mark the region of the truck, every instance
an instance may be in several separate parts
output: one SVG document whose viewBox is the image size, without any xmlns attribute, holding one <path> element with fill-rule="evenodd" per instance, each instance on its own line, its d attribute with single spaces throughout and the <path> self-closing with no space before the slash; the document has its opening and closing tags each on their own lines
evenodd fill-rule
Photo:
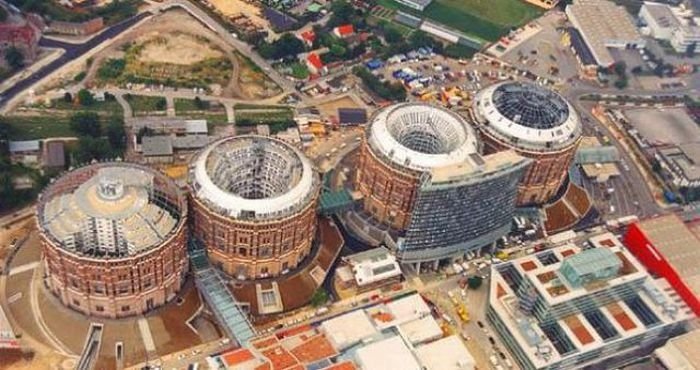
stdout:
<svg viewBox="0 0 700 370">
<path fill-rule="evenodd" d="M 457 312 L 460 318 L 464 323 L 468 323 L 470 320 L 468 312 L 466 308 L 463 304 L 460 304 L 457 309 Z"/>
</svg>

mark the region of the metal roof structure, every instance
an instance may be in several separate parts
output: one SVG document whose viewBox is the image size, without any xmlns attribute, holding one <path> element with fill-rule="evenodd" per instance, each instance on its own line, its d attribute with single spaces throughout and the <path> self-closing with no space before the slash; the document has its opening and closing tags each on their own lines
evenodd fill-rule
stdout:
<svg viewBox="0 0 700 370">
<path fill-rule="evenodd" d="M 190 257 L 195 275 L 195 281 L 199 291 L 202 293 L 206 301 L 214 312 L 215 316 L 222 325 L 228 336 L 243 346 L 247 345 L 248 341 L 257 335 L 246 315 L 242 310 L 240 303 L 236 301 L 215 269 L 210 264 L 203 248 L 191 248 L 190 252 Z"/>
<path fill-rule="evenodd" d="M 36 213 L 42 227 L 48 235 L 58 241 L 63 248 L 86 255 L 96 256 L 121 257 L 127 255 L 133 255 L 159 245 L 169 238 L 183 220 L 177 207 L 166 200 L 156 195 L 159 186 L 154 179 L 156 175 L 149 168 L 128 164 L 115 164 L 101 168 L 74 189 L 55 192 L 49 187 L 50 198 L 42 201 L 42 205 Z M 70 178 L 71 172 L 65 176 Z"/>
<path fill-rule="evenodd" d="M 28 141 L 9 141 L 8 146 L 10 153 L 22 152 L 33 151 L 38 151 L 40 148 L 40 140 L 30 140 Z"/>
<path fill-rule="evenodd" d="M 223 138 L 204 148 L 197 156 L 191 165 L 189 179 L 195 197 L 206 202 L 220 214 L 231 217 L 271 218 L 282 217 L 306 205 L 320 190 L 320 181 L 313 169 L 310 161 L 297 149 L 283 141 L 267 137 L 252 135 Z"/>
<path fill-rule="evenodd" d="M 556 92 L 532 83 L 518 82 L 506 82 L 490 86 L 480 91 L 474 99 L 475 103 L 474 111 L 483 123 L 482 129 L 491 135 L 504 141 L 528 149 L 545 150 L 566 147 L 577 141 L 582 131 L 578 115 L 571 104 Z"/>
<path fill-rule="evenodd" d="M 420 103 L 404 103 L 391 106 L 380 111 L 371 119 L 370 126 L 367 132 L 369 145 L 377 152 L 382 154 L 391 161 L 400 166 L 422 171 L 434 168 L 463 163 L 469 160 L 471 154 L 477 153 L 477 138 L 473 130 L 462 117 L 448 110 L 432 105 Z"/>
</svg>

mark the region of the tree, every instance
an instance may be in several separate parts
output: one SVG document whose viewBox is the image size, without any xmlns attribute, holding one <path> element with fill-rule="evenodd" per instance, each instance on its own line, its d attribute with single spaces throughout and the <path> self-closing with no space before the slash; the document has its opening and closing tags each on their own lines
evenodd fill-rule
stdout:
<svg viewBox="0 0 700 370">
<path fill-rule="evenodd" d="M 74 153 L 74 157 L 78 163 L 87 163 L 93 160 L 100 160 L 114 157 L 114 153 L 106 138 L 98 138 L 87 136 L 83 136 L 79 138 L 77 147 Z"/>
<path fill-rule="evenodd" d="M 194 103 L 195 107 L 199 110 L 203 110 L 208 109 L 209 105 L 209 103 L 205 101 L 201 100 L 201 98 L 197 96 L 197 97 L 194 98 Z"/>
<path fill-rule="evenodd" d="M 165 98 L 159 98 L 155 103 L 155 108 L 158 110 L 163 111 L 161 110 L 166 110 L 167 106 L 167 102 Z"/>
<path fill-rule="evenodd" d="M 72 103 L 73 99 L 73 98 L 70 92 L 65 92 L 64 94 L 64 98 L 63 98 L 66 103 Z"/>
<path fill-rule="evenodd" d="M 474 290 L 478 289 L 482 284 L 483 280 L 481 277 L 477 276 L 472 276 L 468 278 L 467 283 L 468 288 Z"/>
<path fill-rule="evenodd" d="M 94 104 L 95 100 L 93 95 L 89 90 L 85 89 L 80 89 L 77 95 L 80 105 L 85 106 L 90 106 Z"/>
<path fill-rule="evenodd" d="M 627 78 L 623 78 L 625 77 L 617 79 L 614 83 L 614 85 L 616 88 L 621 90 L 626 88 L 628 86 L 628 82 Z"/>
<path fill-rule="evenodd" d="M 89 136 L 95 138 L 101 136 L 101 129 L 99 119 L 99 115 L 94 112 L 79 112 L 70 117 L 70 126 L 72 130 L 76 132 L 80 136 Z"/>
<path fill-rule="evenodd" d="M 399 31 L 392 27 L 386 27 L 384 30 L 384 38 L 386 42 L 392 44 L 397 43 L 403 41 L 403 37 L 401 33 Z"/>
<path fill-rule="evenodd" d="M 313 307 L 318 307 L 323 305 L 328 301 L 329 297 L 328 293 L 322 288 L 318 288 L 314 293 L 311 298 L 310 303 Z"/>
<path fill-rule="evenodd" d="M 341 45 L 337 44 L 335 44 L 331 46 L 329 51 L 332 55 L 336 57 L 341 58 L 345 55 L 347 51 L 346 48 Z"/>
<path fill-rule="evenodd" d="M 13 69 L 19 69 L 23 67 L 24 63 L 24 56 L 20 50 L 16 46 L 12 46 L 6 49 L 4 58 L 8 65 Z"/>
<path fill-rule="evenodd" d="M 355 16 L 355 10 L 352 5 L 352 4 L 344 0 L 337 0 L 332 3 L 331 8 L 332 15 L 327 24 L 331 28 L 345 24 L 352 23 Z"/>
<path fill-rule="evenodd" d="M 126 141 L 126 137 L 123 125 L 123 119 L 114 115 L 110 120 L 106 128 L 106 134 L 108 141 L 110 145 L 113 149 L 121 151 L 125 147 Z"/>
<path fill-rule="evenodd" d="M 625 75 L 626 73 L 626 69 L 627 67 L 625 62 L 618 62 L 613 65 L 613 70 L 616 75 L 621 77 Z"/>
</svg>

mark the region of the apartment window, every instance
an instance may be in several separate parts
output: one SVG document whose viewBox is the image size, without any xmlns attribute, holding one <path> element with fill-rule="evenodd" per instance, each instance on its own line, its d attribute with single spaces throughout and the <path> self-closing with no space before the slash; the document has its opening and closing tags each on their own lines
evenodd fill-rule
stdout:
<svg viewBox="0 0 700 370">
<path fill-rule="evenodd" d="M 104 307 L 100 305 L 97 305 L 95 308 L 97 312 L 104 312 Z"/>
<path fill-rule="evenodd" d="M 144 289 L 149 289 L 152 285 L 152 280 L 150 279 L 149 279 L 145 280 L 145 281 L 143 285 L 144 285 Z"/>
<path fill-rule="evenodd" d="M 126 312 L 130 311 L 130 306 L 128 305 L 124 305 L 126 306 L 122 306 L 121 309 L 122 312 Z"/>
<path fill-rule="evenodd" d="M 76 299 L 73 299 L 72 304 L 73 302 L 73 305 L 78 307 L 80 306 L 80 302 Z"/>
<path fill-rule="evenodd" d="M 262 267 L 261 270 L 261 274 L 267 274 L 269 270 L 268 269 L 267 267 Z"/>
</svg>

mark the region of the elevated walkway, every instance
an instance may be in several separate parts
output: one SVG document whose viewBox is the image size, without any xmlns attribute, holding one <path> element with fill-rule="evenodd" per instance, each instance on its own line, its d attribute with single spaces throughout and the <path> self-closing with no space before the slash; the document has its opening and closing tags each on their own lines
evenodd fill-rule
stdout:
<svg viewBox="0 0 700 370">
<path fill-rule="evenodd" d="M 210 264 L 205 251 L 196 241 L 190 240 L 189 254 L 192 268 L 195 278 L 195 283 L 207 303 L 212 310 L 219 323 L 230 339 L 236 342 L 241 346 L 246 345 L 256 334 L 245 313 L 242 309 L 241 303 L 237 302 L 226 286 L 226 284 L 212 265 Z"/>
</svg>

